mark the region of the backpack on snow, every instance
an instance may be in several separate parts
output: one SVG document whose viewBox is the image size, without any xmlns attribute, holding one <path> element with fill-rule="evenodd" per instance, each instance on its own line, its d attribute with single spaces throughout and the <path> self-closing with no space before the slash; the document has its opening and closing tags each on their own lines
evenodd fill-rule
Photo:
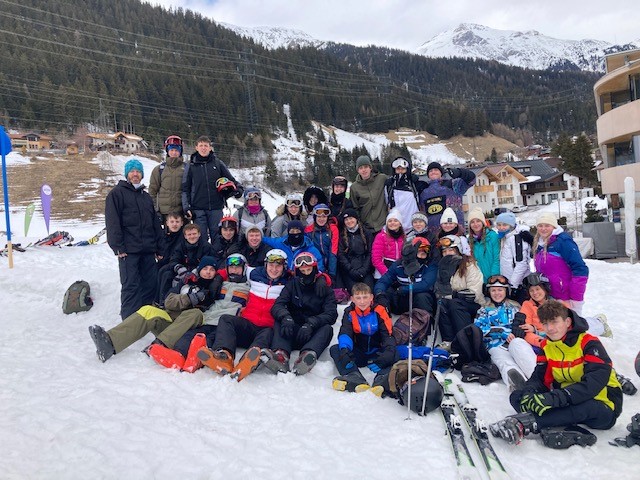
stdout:
<svg viewBox="0 0 640 480">
<path fill-rule="evenodd" d="M 454 338 L 451 344 L 451 352 L 458 355 L 455 366 L 455 368 L 461 370 L 463 366 L 472 362 L 476 362 L 485 363 L 490 361 L 490 356 L 483 339 L 483 332 L 476 324 L 470 324 L 459 331 Z"/>
<path fill-rule="evenodd" d="M 91 309 L 93 305 L 93 302 L 90 296 L 90 287 L 87 281 L 75 281 L 67 290 L 64 295 L 62 306 L 63 313 L 67 314 L 76 313 L 83 311 L 87 311 Z"/>
<path fill-rule="evenodd" d="M 412 344 L 416 345 L 421 344 L 427 336 L 430 325 L 431 315 L 425 310 L 414 308 L 413 311 L 413 316 L 411 324 L 411 330 Z M 409 344 L 409 316 L 408 312 L 401 315 L 393 326 L 392 333 L 397 345 Z"/>
</svg>

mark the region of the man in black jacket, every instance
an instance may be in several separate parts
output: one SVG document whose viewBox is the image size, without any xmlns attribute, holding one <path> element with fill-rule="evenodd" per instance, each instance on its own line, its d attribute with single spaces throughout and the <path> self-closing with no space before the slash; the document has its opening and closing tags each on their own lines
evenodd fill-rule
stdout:
<svg viewBox="0 0 640 480">
<path fill-rule="evenodd" d="M 126 318 L 143 306 L 153 302 L 157 283 L 157 271 L 156 256 L 161 254 L 162 231 L 159 219 L 156 215 L 152 199 L 145 191 L 141 182 L 144 175 L 142 163 L 136 159 L 131 159 L 126 163 L 124 172 L 126 180 L 121 180 L 107 195 L 105 209 L 105 219 L 107 231 L 107 242 L 118 257 L 121 286 L 121 319 Z"/>
<path fill-rule="evenodd" d="M 195 153 L 191 154 L 190 163 L 185 165 L 182 184 L 182 205 L 186 217 L 199 225 L 204 238 L 213 240 L 218 231 L 218 226 L 223 215 L 223 208 L 225 204 L 225 197 L 217 190 L 217 181 L 221 178 L 225 178 L 236 186 L 233 195 L 239 199 L 243 193 L 243 188 L 234 178 L 225 164 L 214 155 L 209 137 L 198 137 Z"/>
</svg>

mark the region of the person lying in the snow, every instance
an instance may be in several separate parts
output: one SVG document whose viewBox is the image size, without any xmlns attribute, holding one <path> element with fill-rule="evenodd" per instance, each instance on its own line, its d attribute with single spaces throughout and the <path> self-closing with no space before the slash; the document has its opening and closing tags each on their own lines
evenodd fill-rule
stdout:
<svg viewBox="0 0 640 480">
<path fill-rule="evenodd" d="M 586 332 L 588 325 L 584 319 L 558 301 L 549 300 L 538 309 L 538 316 L 546 330 L 546 338 L 541 344 L 542 351 L 538 358 L 535 370 L 522 389 L 514 391 L 510 396 L 510 402 L 514 409 L 519 412 L 491 425 L 492 435 L 501 437 L 511 443 L 520 443 L 524 436 L 530 433 L 542 433 L 543 439 L 552 437 L 552 444 L 545 442 L 550 447 L 564 442 L 564 448 L 576 443 L 589 445 L 595 443 L 595 437 L 586 430 L 574 424 L 583 424 L 594 429 L 611 429 L 622 411 L 622 389 L 612 365 L 612 361 L 598 338 Z M 554 434 L 554 427 L 562 427 L 558 436 Z"/>
</svg>

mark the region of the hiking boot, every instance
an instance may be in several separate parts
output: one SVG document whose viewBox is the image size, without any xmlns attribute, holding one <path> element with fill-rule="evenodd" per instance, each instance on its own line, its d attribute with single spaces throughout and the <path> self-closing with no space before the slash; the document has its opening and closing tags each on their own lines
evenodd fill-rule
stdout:
<svg viewBox="0 0 640 480">
<path fill-rule="evenodd" d="M 203 365 L 197 355 L 198 351 L 202 348 L 207 346 L 205 333 L 197 333 L 193 338 L 190 345 L 182 370 L 189 373 L 193 373 L 197 370 L 203 367 Z"/>
<path fill-rule="evenodd" d="M 106 331 L 99 325 L 88 326 L 90 335 L 96 347 L 96 353 L 98 358 L 104 363 L 112 356 L 116 353 L 111 339 Z"/>
<path fill-rule="evenodd" d="M 510 393 L 516 390 L 519 390 L 523 388 L 526 381 L 521 372 L 514 368 L 510 368 L 507 373 L 508 377 L 508 384 Z"/>
<path fill-rule="evenodd" d="M 607 318 L 605 314 L 599 314 L 594 317 L 596 318 L 602 323 L 604 330 L 604 332 L 599 336 L 604 337 L 612 338 L 613 334 L 611 329 L 607 321 Z"/>
<path fill-rule="evenodd" d="M 289 355 L 283 350 L 279 349 L 275 351 L 268 349 L 262 349 L 260 359 L 263 365 L 271 372 L 275 374 L 280 373 L 289 373 Z"/>
<path fill-rule="evenodd" d="M 301 352 L 293 367 L 293 373 L 296 375 L 303 375 L 309 372 L 315 365 L 317 361 L 317 356 L 315 352 L 310 350 L 305 350 L 307 351 Z"/>
<path fill-rule="evenodd" d="M 206 366 L 210 368 L 220 375 L 225 375 L 231 373 L 233 370 L 233 357 L 229 351 L 222 349 L 216 350 L 214 351 L 206 347 L 201 347 L 197 353 L 197 358 Z"/>
<path fill-rule="evenodd" d="M 344 375 L 335 377 L 332 382 L 332 386 L 335 390 L 342 391 L 346 391 L 360 393 L 369 390 L 370 386 L 360 371 L 354 371 Z"/>
<path fill-rule="evenodd" d="M 242 357 L 231 374 L 231 378 L 236 379 L 238 383 L 256 370 L 261 363 L 260 362 L 261 351 L 260 347 L 255 346 L 248 349 Z"/>
<path fill-rule="evenodd" d="M 502 438 L 511 444 L 520 444 L 523 438 L 530 433 L 539 433 L 537 423 L 534 414 L 527 412 L 509 416 L 495 423 L 490 424 L 489 428 L 493 436 Z"/>
<path fill-rule="evenodd" d="M 158 364 L 166 368 L 176 369 L 181 370 L 186 359 L 177 351 L 160 344 L 152 344 L 147 348 L 146 352 L 150 358 L 151 358 Z"/>
</svg>

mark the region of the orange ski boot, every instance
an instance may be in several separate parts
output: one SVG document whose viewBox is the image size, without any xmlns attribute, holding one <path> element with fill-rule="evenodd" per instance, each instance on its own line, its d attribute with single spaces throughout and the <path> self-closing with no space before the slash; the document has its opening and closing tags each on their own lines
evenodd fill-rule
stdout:
<svg viewBox="0 0 640 480">
<path fill-rule="evenodd" d="M 177 351 L 169 348 L 161 344 L 157 343 L 149 346 L 146 352 L 156 363 L 166 368 L 177 369 L 179 370 L 183 368 L 185 361 L 184 357 Z"/>
<path fill-rule="evenodd" d="M 186 359 L 183 366 L 182 365 L 182 370 L 189 373 L 193 373 L 197 370 L 203 367 L 203 365 L 197 355 L 198 351 L 203 347 L 206 347 L 206 336 L 202 333 L 197 333 L 193 338 L 190 345 Z"/>
<path fill-rule="evenodd" d="M 206 347 L 202 347 L 197 353 L 197 358 L 206 366 L 210 368 L 220 375 L 225 375 L 231 373 L 233 370 L 233 358 L 227 350 L 222 349 L 214 351 Z"/>
<path fill-rule="evenodd" d="M 261 353 L 260 347 L 255 346 L 248 349 L 237 364 L 231 375 L 231 377 L 236 379 L 239 382 L 254 371 L 261 363 L 260 359 Z"/>
</svg>

